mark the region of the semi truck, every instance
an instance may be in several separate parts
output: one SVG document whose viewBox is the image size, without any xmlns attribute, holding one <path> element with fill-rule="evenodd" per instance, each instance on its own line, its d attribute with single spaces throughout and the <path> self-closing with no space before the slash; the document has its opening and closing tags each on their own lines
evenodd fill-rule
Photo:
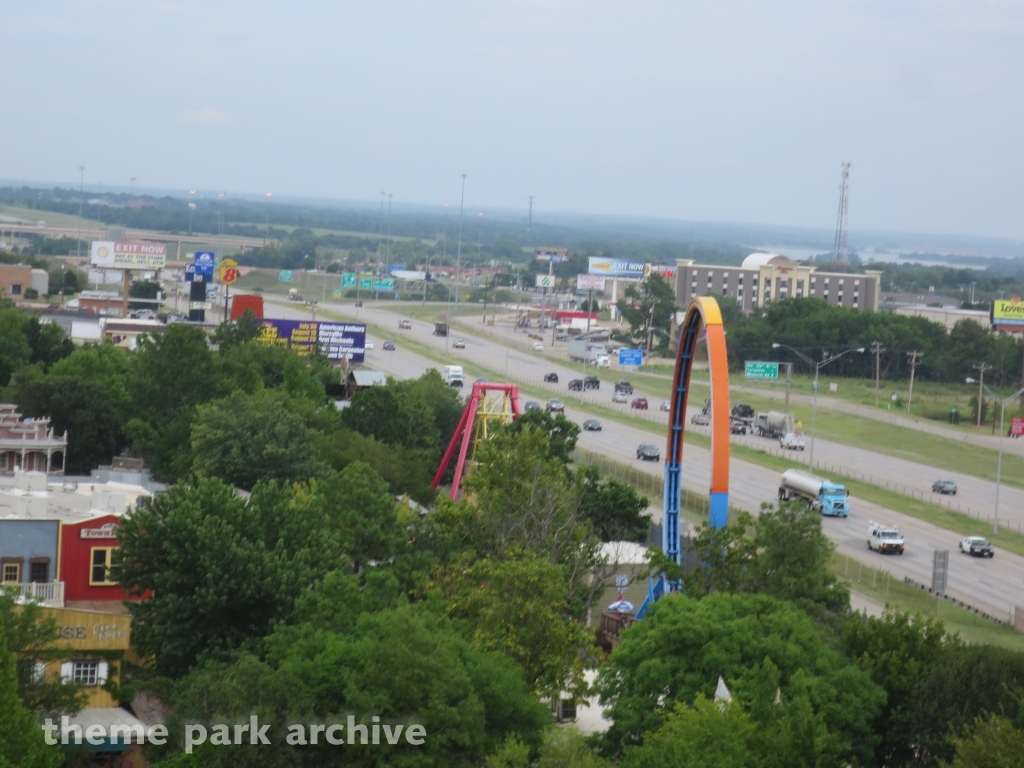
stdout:
<svg viewBox="0 0 1024 768">
<path fill-rule="evenodd" d="M 778 492 L 779 501 L 786 501 L 797 498 L 804 499 L 813 508 L 823 515 L 847 517 L 849 513 L 848 497 L 849 493 L 842 484 L 837 484 L 803 471 L 791 469 L 783 472 Z"/>
<path fill-rule="evenodd" d="M 899 529 L 895 526 L 873 521 L 869 521 L 867 544 L 869 550 L 877 551 L 882 554 L 896 554 L 903 555 L 905 547 L 904 539 Z"/>
<path fill-rule="evenodd" d="M 444 380 L 447 385 L 457 387 L 462 387 L 464 382 L 463 366 L 449 365 L 445 365 L 443 372 Z"/>
<path fill-rule="evenodd" d="M 794 421 L 792 414 L 775 411 L 757 414 L 752 425 L 752 430 L 755 434 L 771 438 L 781 438 L 787 434 L 795 432 Z"/>
<path fill-rule="evenodd" d="M 447 336 L 449 331 L 448 324 L 440 322 L 435 322 L 433 329 L 433 335 L 438 336 Z"/>
<path fill-rule="evenodd" d="M 571 361 L 590 364 L 597 364 L 600 358 L 607 358 L 608 354 L 603 343 L 595 343 L 594 341 L 586 339 L 574 339 L 568 342 L 568 356 Z"/>
</svg>

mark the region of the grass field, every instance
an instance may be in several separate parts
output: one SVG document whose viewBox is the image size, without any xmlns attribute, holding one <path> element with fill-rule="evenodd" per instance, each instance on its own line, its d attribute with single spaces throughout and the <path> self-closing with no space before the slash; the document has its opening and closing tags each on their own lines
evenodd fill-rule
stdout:
<svg viewBox="0 0 1024 768">
<path fill-rule="evenodd" d="M 67 214 L 8 205 L 0 203 L 0 215 L 20 219 L 27 223 L 33 223 L 41 220 L 45 222 L 47 226 L 70 227 L 77 227 L 79 220 L 77 215 Z M 106 228 L 108 224 L 87 218 L 82 218 L 82 228 Z M 10 222 L 0 220 L 0 229 Z"/>
</svg>

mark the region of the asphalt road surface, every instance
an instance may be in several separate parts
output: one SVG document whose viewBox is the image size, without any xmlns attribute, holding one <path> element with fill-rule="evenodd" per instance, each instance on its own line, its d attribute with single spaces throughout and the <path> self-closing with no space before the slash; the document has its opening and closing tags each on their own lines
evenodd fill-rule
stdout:
<svg viewBox="0 0 1024 768">
<path fill-rule="evenodd" d="M 921 583 L 930 583 L 933 550 L 951 550 L 949 593 L 1000 618 L 1007 618 L 1011 606 L 1024 603 L 1024 558 L 998 549 L 994 560 L 974 559 L 958 553 L 957 545 L 961 535 L 852 496 L 850 518 L 824 518 L 824 532 L 837 543 L 837 550 L 876 568 L 889 569 L 896 578 L 910 577 Z M 536 357 L 518 344 L 507 348 L 465 333 L 467 350 L 450 350 L 451 363 L 473 362 L 492 370 L 491 380 L 501 380 L 507 354 L 510 379 L 540 383 L 544 371 L 558 371 L 562 387 L 552 394 L 566 401 L 566 415 L 578 422 L 593 416 L 577 409 L 579 393 L 570 398 L 563 385 L 567 378 L 581 375 L 567 365 L 560 366 Z M 437 362 L 403 348 L 402 339 L 409 337 L 443 351 L 445 339 L 432 336 L 432 324 L 414 319 L 412 331 L 397 330 L 398 314 L 388 310 L 370 307 L 359 310 L 359 320 L 396 330 L 386 337 L 371 332 L 368 337 L 375 341 L 375 349 L 367 353 L 366 365 L 399 378 L 416 377 L 427 369 L 441 367 Z M 604 419 L 601 432 L 582 432 L 579 447 L 601 453 L 658 477 L 664 472 L 661 462 L 637 462 L 635 446 L 646 441 L 662 446 L 664 438 L 657 422 L 666 423 L 665 414 L 650 411 L 651 428 L 645 429 Z M 762 503 L 776 501 L 779 473 L 733 457 L 730 463 L 730 505 L 756 513 Z M 866 549 L 868 520 L 877 520 L 900 526 L 907 544 L 905 556 L 884 556 Z M 710 479 L 710 452 L 690 444 L 685 448 L 683 465 L 684 487 L 706 494 Z M 310 318 L 308 308 L 267 300 L 266 314 L 273 317 Z M 356 311 L 350 304 L 339 307 L 321 307 L 320 316 L 355 318 Z M 587 401 L 610 406 L 610 390 L 584 393 Z M 388 353 L 381 349 L 384 337 L 396 341 L 398 350 Z M 861 451 L 874 461 L 889 462 L 894 460 Z M 936 472 L 926 467 L 928 488 Z M 819 441 L 815 451 L 822 451 L 824 441 Z M 1018 520 L 1022 512 L 1018 505 L 1014 511 Z M 657 408 L 660 401 L 652 401 L 652 407 Z M 866 458 L 853 453 L 854 460 Z M 1007 503 L 1004 514 L 1011 512 Z"/>
</svg>

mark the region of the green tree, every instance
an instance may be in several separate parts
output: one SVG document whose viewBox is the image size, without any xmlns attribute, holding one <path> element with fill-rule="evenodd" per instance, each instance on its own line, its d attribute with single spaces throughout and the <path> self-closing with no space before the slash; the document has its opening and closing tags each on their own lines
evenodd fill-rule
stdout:
<svg viewBox="0 0 1024 768">
<path fill-rule="evenodd" d="M 661 275 L 652 272 L 647 278 L 626 288 L 623 300 L 618 301 L 617 306 L 619 311 L 630 326 L 630 337 L 635 343 L 646 346 L 652 340 L 652 346 L 668 347 L 672 319 L 676 308 L 675 292 L 671 283 Z"/>
<path fill-rule="evenodd" d="M 300 482 L 325 472 L 327 466 L 316 457 L 314 443 L 317 435 L 298 418 L 273 399 L 249 397 L 241 392 L 236 392 L 227 398 L 197 407 L 191 430 L 191 446 L 193 458 L 193 470 L 198 476 L 217 477 L 227 483 L 249 490 L 262 481 Z"/>
<path fill-rule="evenodd" d="M 127 388 L 129 363 L 127 351 L 108 341 L 98 344 L 87 344 L 74 350 L 70 355 L 54 363 L 48 372 L 51 377 L 73 377 L 95 383 L 106 391 L 109 397 L 119 410 L 119 422 L 128 418 L 130 400 Z"/>
<path fill-rule="evenodd" d="M 949 768 L 1019 768 L 1024 762 L 1024 732 L 1016 728 L 1009 718 L 1001 716 L 979 717 L 975 719 L 971 733 L 962 737 L 954 737 L 951 741 L 957 752 L 951 763 L 942 763 Z"/>
<path fill-rule="evenodd" d="M 539 409 L 525 412 L 505 428 L 511 434 L 517 434 L 526 429 L 538 430 L 546 436 L 548 443 L 549 456 L 557 459 L 567 464 L 571 461 L 580 432 L 580 426 L 567 418 L 561 413 L 555 415 L 545 410 Z"/>
<path fill-rule="evenodd" d="M 341 426 L 375 438 L 389 445 L 416 448 L 436 449 L 439 441 L 439 434 L 432 413 L 421 400 L 404 396 L 401 390 L 389 384 L 388 386 L 373 386 L 356 393 L 349 407 L 342 411 Z"/>
<path fill-rule="evenodd" d="M 24 328 L 25 315 L 12 308 L 4 308 L 0 304 L 0 386 L 6 387 L 14 374 L 24 366 L 28 364 L 33 352 L 25 333 Z"/>
<path fill-rule="evenodd" d="M 247 502 L 219 480 L 201 480 L 194 486 L 176 484 L 166 494 L 142 502 L 138 510 L 121 523 L 118 580 L 129 593 L 148 596 L 144 601 L 131 603 L 133 644 L 143 656 L 154 655 L 157 672 L 178 677 L 201 658 L 223 658 L 240 648 L 255 646 L 275 622 L 285 620 L 292 614 L 296 598 L 329 571 L 339 558 L 339 550 L 322 499 L 307 494 L 295 495 L 273 484 L 258 484 Z"/>
<path fill-rule="evenodd" d="M 395 555 L 403 539 L 403 534 L 396 511 L 396 502 L 387 485 L 371 466 L 363 462 L 355 462 L 336 473 L 332 473 L 316 484 L 316 490 L 323 498 L 334 529 L 338 533 L 341 549 L 351 560 L 356 571 L 371 561 L 384 561 Z"/>
<path fill-rule="evenodd" d="M 392 494 L 405 495 L 423 504 L 430 503 L 436 497 L 436 490 L 430 487 L 437 463 L 424 451 L 389 445 L 373 438 L 351 430 L 337 429 L 321 435 L 316 442 L 317 453 L 335 470 L 342 470 L 354 462 L 362 461 L 370 465 L 387 482 Z"/>
<path fill-rule="evenodd" d="M 649 536 L 651 517 L 643 512 L 649 507 L 649 499 L 639 494 L 633 487 L 614 480 L 601 481 L 598 469 L 591 466 L 586 468 L 583 478 L 583 492 L 581 497 L 582 515 L 603 542 L 622 541 L 646 542 Z"/>
</svg>

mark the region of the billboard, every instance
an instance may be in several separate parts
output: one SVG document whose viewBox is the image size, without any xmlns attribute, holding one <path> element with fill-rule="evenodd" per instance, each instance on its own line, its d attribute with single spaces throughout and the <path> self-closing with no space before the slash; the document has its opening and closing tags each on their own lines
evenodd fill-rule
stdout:
<svg viewBox="0 0 1024 768">
<path fill-rule="evenodd" d="M 590 275 L 580 274 L 577 279 L 577 289 L 585 291 L 593 290 L 598 291 L 605 291 L 605 277 L 601 275 Z"/>
<path fill-rule="evenodd" d="M 991 317 L 992 324 L 998 326 L 1017 326 L 1024 327 L 1024 301 L 1020 296 L 1016 296 L 1008 300 L 995 300 L 992 302 Z"/>
<path fill-rule="evenodd" d="M 554 289 L 556 284 L 557 278 L 552 275 L 536 275 L 536 288 Z"/>
<path fill-rule="evenodd" d="M 426 272 L 422 271 L 399 269 L 390 269 L 390 274 L 395 278 L 407 281 L 426 281 Z"/>
<path fill-rule="evenodd" d="M 537 247 L 535 257 L 537 260 L 548 261 L 559 263 L 567 260 L 568 248 Z"/>
<path fill-rule="evenodd" d="M 635 348 L 620 348 L 618 351 L 618 364 L 621 366 L 630 366 L 637 367 L 643 365 L 643 350 Z"/>
<path fill-rule="evenodd" d="M 156 269 L 163 268 L 166 263 L 167 248 L 165 244 L 134 242 L 108 241 L 93 241 L 91 245 L 91 254 L 90 263 L 94 266 L 121 269 Z"/>
<path fill-rule="evenodd" d="M 363 362 L 366 334 L 366 325 L 355 323 L 307 321 L 272 318 L 264 318 L 258 342 L 268 345 L 280 345 L 294 350 L 300 355 L 308 355 L 318 347 L 333 361 L 349 360 L 355 362 Z"/>
<path fill-rule="evenodd" d="M 633 261 L 600 257 L 588 257 L 588 274 L 593 275 L 639 279 L 648 275 L 650 271 L 650 265 L 642 261 Z"/>
<path fill-rule="evenodd" d="M 209 278 L 213 278 L 216 261 L 215 252 L 206 251 L 196 251 L 194 257 L 194 266 L 195 274 L 204 276 Z"/>
</svg>

